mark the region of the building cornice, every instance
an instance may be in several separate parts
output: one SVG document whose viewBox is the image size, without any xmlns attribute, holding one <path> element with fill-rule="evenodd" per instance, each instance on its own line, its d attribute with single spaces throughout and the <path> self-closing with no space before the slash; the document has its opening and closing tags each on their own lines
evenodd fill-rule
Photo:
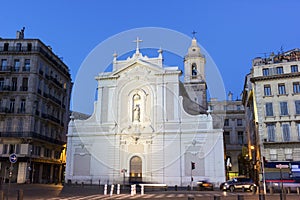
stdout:
<svg viewBox="0 0 300 200">
<path fill-rule="evenodd" d="M 291 73 L 283 74 L 268 76 L 262 76 L 250 78 L 250 81 L 253 83 L 259 81 L 266 81 L 279 79 L 294 78 L 300 77 L 300 72 L 295 72 L 297 73 Z"/>
</svg>

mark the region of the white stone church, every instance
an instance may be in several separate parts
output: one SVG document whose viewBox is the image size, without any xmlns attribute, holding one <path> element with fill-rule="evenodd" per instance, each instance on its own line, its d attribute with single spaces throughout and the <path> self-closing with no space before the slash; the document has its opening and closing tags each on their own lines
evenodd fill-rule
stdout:
<svg viewBox="0 0 300 200">
<path fill-rule="evenodd" d="M 86 120 L 80 120 L 72 119 L 69 125 L 67 145 L 67 152 L 66 181 L 93 183 L 111 183 L 135 182 L 162 183 L 172 186 L 186 186 L 192 184 L 191 180 L 196 181 L 206 179 L 218 184 L 225 180 L 223 137 L 223 130 L 213 128 L 212 116 L 207 111 L 207 105 L 205 71 L 205 57 L 202 53 L 194 37 L 184 60 L 184 82 L 180 81 L 181 71 L 177 66 L 167 67 L 163 65 L 162 49 L 158 51 L 158 57 L 152 58 L 143 55 L 139 50 L 138 39 L 135 53 L 126 60 L 118 60 L 115 53 L 112 72 L 102 72 L 96 78 L 98 85 L 97 99 L 94 104 L 94 111 L 91 117 Z M 195 169 L 192 170 L 191 163 L 195 163 Z"/>
</svg>

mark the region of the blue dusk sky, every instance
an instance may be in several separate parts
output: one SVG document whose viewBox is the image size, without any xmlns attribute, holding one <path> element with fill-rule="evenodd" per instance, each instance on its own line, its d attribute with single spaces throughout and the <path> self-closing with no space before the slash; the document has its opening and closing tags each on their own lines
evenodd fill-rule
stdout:
<svg viewBox="0 0 300 200">
<path fill-rule="evenodd" d="M 142 1 L 138 0 L 118 0 L 112 1 L 90 0 L 55 0 L 49 1 L 27 0 L 1 1 L 0 24 L 0 38 L 14 38 L 17 30 L 25 26 L 25 38 L 39 38 L 47 45 L 51 46 L 56 54 L 69 66 L 73 81 L 75 81 L 77 72 L 87 55 L 100 43 L 112 36 L 127 30 L 144 27 L 158 27 L 175 30 L 192 38 L 191 32 L 195 29 L 198 42 L 208 52 L 220 71 L 227 93 L 231 91 L 234 95 L 234 99 L 240 96 L 243 88 L 245 75 L 249 73 L 251 68 L 251 60 L 256 57 L 263 57 L 271 52 L 278 53 L 281 49 L 285 51 L 295 48 L 300 48 L 300 33 L 299 18 L 300 0 L 294 0 L 250 0 L 208 0 L 204 1 L 198 0 L 175 0 L 171 1 L 161 0 Z M 182 59 L 164 59 L 165 64 L 182 66 Z M 89 109 L 80 109 L 78 110 L 87 113 L 93 112 Z M 131 43 L 133 51 L 136 45 Z M 93 100 L 84 103 L 92 104 Z M 143 42 L 140 47 L 143 48 Z M 134 40 L 136 36 L 131 39 Z"/>
</svg>

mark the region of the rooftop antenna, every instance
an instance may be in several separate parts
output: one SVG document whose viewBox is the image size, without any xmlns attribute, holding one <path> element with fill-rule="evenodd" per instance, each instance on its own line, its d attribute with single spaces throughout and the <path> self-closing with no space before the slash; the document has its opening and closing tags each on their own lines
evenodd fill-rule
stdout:
<svg viewBox="0 0 300 200">
<path fill-rule="evenodd" d="M 284 53 L 284 49 L 282 44 L 280 48 L 280 53 L 283 54 Z"/>
<path fill-rule="evenodd" d="M 193 29 L 192 33 L 194 39 L 197 32 L 194 30 Z"/>
</svg>

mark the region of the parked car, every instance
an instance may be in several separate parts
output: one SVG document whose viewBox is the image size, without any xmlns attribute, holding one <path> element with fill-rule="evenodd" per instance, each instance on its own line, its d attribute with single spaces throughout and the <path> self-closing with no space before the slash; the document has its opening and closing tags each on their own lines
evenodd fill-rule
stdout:
<svg viewBox="0 0 300 200">
<path fill-rule="evenodd" d="M 245 191 L 247 190 L 252 191 L 256 191 L 256 185 L 251 179 L 242 177 L 238 177 L 229 180 L 221 184 L 220 187 L 221 190 L 225 191 L 230 190 L 228 191 L 234 192 L 236 190 L 241 190 Z"/>
<path fill-rule="evenodd" d="M 214 186 L 213 188 L 213 183 L 212 183 L 207 180 L 201 180 L 197 182 L 197 187 L 198 185 L 199 190 L 213 190 Z"/>
</svg>

